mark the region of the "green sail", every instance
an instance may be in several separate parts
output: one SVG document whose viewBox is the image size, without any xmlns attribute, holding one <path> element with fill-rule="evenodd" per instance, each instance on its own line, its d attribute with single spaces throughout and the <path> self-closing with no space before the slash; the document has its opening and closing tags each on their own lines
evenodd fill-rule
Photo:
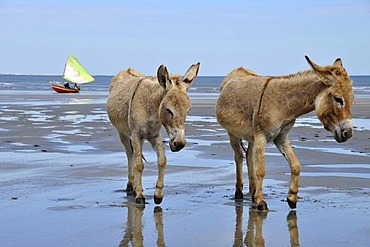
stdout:
<svg viewBox="0 0 370 247">
<path fill-rule="evenodd" d="M 86 71 L 86 70 L 77 59 L 73 54 L 71 54 L 68 59 L 65 68 L 63 78 L 70 82 L 78 84 L 90 83 L 96 80 Z"/>
</svg>

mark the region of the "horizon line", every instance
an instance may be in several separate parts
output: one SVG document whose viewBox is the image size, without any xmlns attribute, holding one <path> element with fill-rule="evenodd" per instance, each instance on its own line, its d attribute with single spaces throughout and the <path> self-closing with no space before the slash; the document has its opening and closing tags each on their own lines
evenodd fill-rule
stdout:
<svg viewBox="0 0 370 247">
<path fill-rule="evenodd" d="M 62 74 L 50 74 L 46 73 L 42 74 L 35 73 L 37 74 L 27 73 L 0 73 L 1 76 L 6 75 L 11 76 L 15 75 L 13 76 L 62 76 Z M 199 75 L 196 77 L 224 77 L 228 74 L 224 75 Z M 370 74 L 352 74 L 348 76 L 370 76 Z M 96 74 L 91 76 L 112 76 L 114 77 L 116 75 L 102 74 Z M 260 75 L 263 76 L 274 76 L 272 75 Z M 156 76 L 154 75 L 147 75 L 150 76 Z"/>
</svg>

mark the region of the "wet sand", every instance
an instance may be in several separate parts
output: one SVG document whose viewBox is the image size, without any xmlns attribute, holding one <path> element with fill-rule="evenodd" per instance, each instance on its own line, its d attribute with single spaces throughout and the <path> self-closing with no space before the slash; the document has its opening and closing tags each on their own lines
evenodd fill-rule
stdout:
<svg viewBox="0 0 370 247">
<path fill-rule="evenodd" d="M 296 210 L 290 210 L 286 202 L 289 177 L 289 166 L 273 145 L 268 145 L 266 162 L 267 172 L 264 184 L 264 193 L 270 212 L 256 212 L 249 196 L 241 201 L 234 201 L 235 171 L 233 157 L 226 132 L 219 126 L 215 118 L 216 94 L 192 94 L 191 99 L 193 107 L 187 119 L 187 146 L 180 153 L 171 153 L 166 143 L 168 162 L 165 178 L 164 200 L 160 206 L 154 205 L 153 196 L 157 174 L 155 155 L 147 143 L 144 149 L 146 160 L 143 181 L 147 204 L 143 207 L 136 207 L 132 197 L 123 192 L 127 182 L 126 158 L 116 132 L 109 122 L 105 112 L 106 94 L 93 94 L 65 95 L 45 93 L 29 93 L 0 91 L 0 222 L 0 246 L 233 246 L 367 246 L 370 234 L 370 98 L 356 99 L 353 109 L 355 132 L 353 138 L 346 143 L 338 144 L 316 119 L 313 112 L 300 119 L 289 135 L 302 168 L 298 206 Z M 244 168 L 245 194 L 248 190 L 247 172 Z"/>
</svg>

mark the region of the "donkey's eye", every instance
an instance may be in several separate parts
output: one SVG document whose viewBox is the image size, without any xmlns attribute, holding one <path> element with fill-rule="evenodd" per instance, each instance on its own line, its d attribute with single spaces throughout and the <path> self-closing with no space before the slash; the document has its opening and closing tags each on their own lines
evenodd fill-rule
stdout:
<svg viewBox="0 0 370 247">
<path fill-rule="evenodd" d="M 167 114 L 171 117 L 173 117 L 174 114 L 173 113 L 170 109 L 167 108 L 166 110 Z"/>
<path fill-rule="evenodd" d="M 344 104 L 344 102 L 342 98 L 336 96 L 332 97 L 334 98 L 335 102 L 339 104 L 341 106 L 345 105 Z"/>
</svg>

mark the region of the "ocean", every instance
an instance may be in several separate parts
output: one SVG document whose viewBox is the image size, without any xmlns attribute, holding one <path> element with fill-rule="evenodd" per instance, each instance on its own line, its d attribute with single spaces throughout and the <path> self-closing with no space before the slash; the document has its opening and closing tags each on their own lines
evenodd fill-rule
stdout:
<svg viewBox="0 0 370 247">
<path fill-rule="evenodd" d="M 56 81 L 61 81 L 61 76 L 51 75 L 4 75 L 0 75 L 0 91 L 4 90 L 19 91 L 27 91 L 34 90 L 54 93 L 49 82 Z M 218 93 L 221 83 L 224 78 L 223 76 L 198 76 L 190 89 L 189 93 Z M 100 76 L 98 75 L 93 77 L 97 80 L 93 83 L 81 85 L 81 92 L 104 92 L 108 93 L 110 81 L 114 76 Z M 359 97 L 370 97 L 370 76 L 349 76 L 353 82 L 354 94 Z"/>
</svg>

